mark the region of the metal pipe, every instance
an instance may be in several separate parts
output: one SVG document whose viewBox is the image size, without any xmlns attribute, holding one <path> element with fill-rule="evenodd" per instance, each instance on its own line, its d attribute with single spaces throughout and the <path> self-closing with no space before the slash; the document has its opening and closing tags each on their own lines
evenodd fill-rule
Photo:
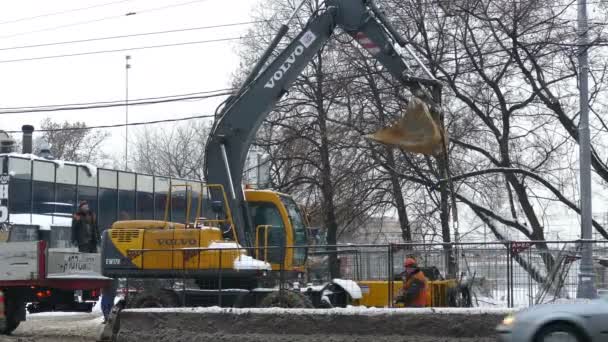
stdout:
<svg viewBox="0 0 608 342">
<path fill-rule="evenodd" d="M 32 145 L 32 134 L 35 128 L 31 125 L 23 125 L 22 128 L 23 135 L 22 142 L 22 153 L 25 154 L 31 154 L 33 150 Z"/>
<path fill-rule="evenodd" d="M 231 168 L 230 170 L 225 144 L 220 144 L 221 154 L 222 152 L 222 157 L 228 178 L 229 188 L 232 200 L 233 199 L 234 201 L 236 199 L 235 194 L 235 189 L 231 173 Z"/>
<path fill-rule="evenodd" d="M 416 61 L 419 66 L 420 66 L 430 79 L 437 81 L 437 80 L 427 67 L 425 65 L 412 50 L 410 46 L 409 45 L 405 45 L 404 47 L 408 52 Z"/>
</svg>

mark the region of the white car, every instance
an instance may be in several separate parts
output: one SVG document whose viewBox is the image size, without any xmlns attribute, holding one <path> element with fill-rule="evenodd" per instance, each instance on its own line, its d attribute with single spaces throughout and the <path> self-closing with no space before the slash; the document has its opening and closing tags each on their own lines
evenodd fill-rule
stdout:
<svg viewBox="0 0 608 342">
<path fill-rule="evenodd" d="M 497 328 L 499 342 L 506 342 L 600 342 L 608 341 L 608 296 L 604 296 L 598 299 L 582 301 L 565 304 L 545 304 L 531 307 L 515 314 L 507 316 Z"/>
</svg>

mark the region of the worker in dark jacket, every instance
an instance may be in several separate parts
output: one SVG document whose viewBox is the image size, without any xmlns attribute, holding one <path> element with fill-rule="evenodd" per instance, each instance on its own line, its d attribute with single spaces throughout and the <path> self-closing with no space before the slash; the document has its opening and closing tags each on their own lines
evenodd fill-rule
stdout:
<svg viewBox="0 0 608 342">
<path fill-rule="evenodd" d="M 99 232 L 97 227 L 96 216 L 90 209 L 88 203 L 85 201 L 81 201 L 77 212 L 73 215 L 72 226 L 72 240 L 73 244 L 78 246 L 79 252 L 92 253 L 97 253 L 97 244 L 99 240 Z"/>
<path fill-rule="evenodd" d="M 427 295 L 428 291 L 427 286 L 427 280 L 424 274 L 418 267 L 415 259 L 411 258 L 407 258 L 404 262 L 405 273 L 405 277 L 402 289 L 399 292 L 395 301 L 397 303 L 402 303 L 407 307 L 425 307 L 427 304 Z"/>
<path fill-rule="evenodd" d="M 114 304 L 116 293 L 118 286 L 118 279 L 112 279 L 110 283 L 106 287 L 102 288 L 101 308 L 104 317 L 103 324 L 107 322 Z"/>
</svg>

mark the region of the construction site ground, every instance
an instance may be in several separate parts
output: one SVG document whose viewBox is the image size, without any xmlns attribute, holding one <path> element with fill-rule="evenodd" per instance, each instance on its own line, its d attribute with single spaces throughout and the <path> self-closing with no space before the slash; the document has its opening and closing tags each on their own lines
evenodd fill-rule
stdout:
<svg viewBox="0 0 608 342">
<path fill-rule="evenodd" d="M 256 342 L 303 341 L 324 342 L 369 341 L 371 337 L 378 342 L 485 342 L 496 341 L 495 327 L 504 315 L 501 311 L 486 313 L 472 311 L 461 313 L 451 311 L 441 313 L 424 311 L 412 313 L 395 310 L 378 310 L 365 314 L 346 311 L 320 314 L 317 310 L 306 312 L 292 312 L 288 314 L 282 309 L 269 309 L 265 311 L 227 310 L 219 309 L 134 310 L 122 312 L 120 332 L 117 341 L 164 341 L 175 342 L 201 340 Z M 50 342 L 67 341 L 95 341 L 103 327 L 99 313 L 88 314 L 50 313 L 29 316 L 11 336 L 0 336 L 0 341 L 46 341 Z"/>
</svg>

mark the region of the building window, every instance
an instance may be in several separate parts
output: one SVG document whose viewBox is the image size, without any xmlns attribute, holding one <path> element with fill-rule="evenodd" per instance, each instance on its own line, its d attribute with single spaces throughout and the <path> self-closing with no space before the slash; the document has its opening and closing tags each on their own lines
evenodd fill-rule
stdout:
<svg viewBox="0 0 608 342">
<path fill-rule="evenodd" d="M 18 158 L 9 158 L 9 175 L 11 176 L 9 186 L 9 215 L 14 214 L 26 214 L 29 216 L 31 212 L 32 198 L 31 194 L 32 194 L 31 162 L 32 161 Z M 30 222 L 29 217 L 27 222 Z"/>
<path fill-rule="evenodd" d="M 154 201 L 155 211 L 155 218 L 158 220 L 164 220 L 166 207 L 166 206 L 171 203 L 167 203 L 167 197 L 169 189 L 170 183 L 169 178 L 159 177 L 155 177 L 154 181 L 155 183 Z M 166 220 L 171 220 L 170 214 Z"/>
<path fill-rule="evenodd" d="M 44 215 L 49 216 L 48 221 L 51 222 L 55 211 L 55 164 L 51 162 L 35 161 L 33 163 L 33 214 Z"/>
<path fill-rule="evenodd" d="M 142 175 L 137 175 L 137 198 L 136 219 L 154 219 L 154 179 L 152 176 Z"/>
<path fill-rule="evenodd" d="M 54 215 L 60 217 L 70 217 L 72 213 L 76 211 L 77 206 L 76 201 L 76 177 L 77 170 L 76 166 L 67 164 L 61 167 L 57 167 L 56 172 L 56 195 Z M 90 204 L 91 209 L 93 208 Z"/>
<path fill-rule="evenodd" d="M 90 208 L 98 215 L 99 207 L 98 209 L 97 190 L 97 174 L 90 173 L 88 169 L 84 167 L 78 167 L 78 199 L 77 203 L 84 200 L 88 202 Z"/>
<path fill-rule="evenodd" d="M 118 178 L 119 186 L 119 220 L 130 220 L 135 219 L 135 185 L 136 175 L 132 173 L 119 172 L 119 180 Z"/>
<path fill-rule="evenodd" d="M 99 172 L 99 212 L 97 213 L 99 230 L 103 230 L 108 229 L 117 219 L 118 215 L 117 210 L 118 193 L 117 186 L 117 172 L 115 171 L 101 169 Z"/>
</svg>

